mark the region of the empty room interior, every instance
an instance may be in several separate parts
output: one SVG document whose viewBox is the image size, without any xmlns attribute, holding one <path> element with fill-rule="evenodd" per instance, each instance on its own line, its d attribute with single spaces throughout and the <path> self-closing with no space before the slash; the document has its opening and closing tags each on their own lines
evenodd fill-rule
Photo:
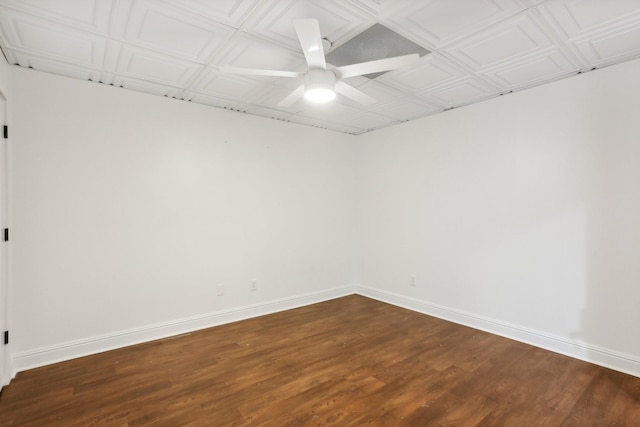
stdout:
<svg viewBox="0 0 640 427">
<path fill-rule="evenodd" d="M 0 426 L 570 426 L 640 426 L 640 0 L 0 0 L 0 125 L 0 222 L 5 234 L 0 251 Z"/>
</svg>

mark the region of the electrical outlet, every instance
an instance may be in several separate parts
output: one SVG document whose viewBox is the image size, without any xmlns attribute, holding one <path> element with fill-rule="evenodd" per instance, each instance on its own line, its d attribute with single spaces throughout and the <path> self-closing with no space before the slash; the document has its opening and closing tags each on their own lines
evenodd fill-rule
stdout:
<svg viewBox="0 0 640 427">
<path fill-rule="evenodd" d="M 410 280 L 409 285 L 415 287 L 416 285 L 416 280 L 415 276 L 411 275 L 413 276 L 410 276 Z"/>
<path fill-rule="evenodd" d="M 225 287 L 222 285 L 217 285 L 217 296 L 223 296 L 225 293 Z"/>
<path fill-rule="evenodd" d="M 258 290 L 257 281 L 258 280 L 253 280 L 251 283 L 250 291 L 256 291 Z"/>
</svg>

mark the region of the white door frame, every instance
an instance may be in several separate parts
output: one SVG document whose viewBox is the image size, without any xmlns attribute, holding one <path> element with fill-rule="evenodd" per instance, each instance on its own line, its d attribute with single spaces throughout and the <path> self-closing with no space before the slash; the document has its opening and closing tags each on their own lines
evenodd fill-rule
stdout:
<svg viewBox="0 0 640 427">
<path fill-rule="evenodd" d="M 9 294 L 8 289 L 8 242 L 4 242 L 4 229 L 8 227 L 8 211 L 7 207 L 8 195 L 8 149 L 7 144 L 8 140 L 4 139 L 4 135 L 0 135 L 0 228 L 2 231 L 0 239 L 0 389 L 10 381 L 12 376 L 12 370 L 10 365 L 8 346 L 4 344 L 4 331 L 8 330 L 8 298 Z M 3 128 L 7 123 L 7 111 L 6 98 L 0 89 L 0 133 L 3 133 Z"/>
</svg>

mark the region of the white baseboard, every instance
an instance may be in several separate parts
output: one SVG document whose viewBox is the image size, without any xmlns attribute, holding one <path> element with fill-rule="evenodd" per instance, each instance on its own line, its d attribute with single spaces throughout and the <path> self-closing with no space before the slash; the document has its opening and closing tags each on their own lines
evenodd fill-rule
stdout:
<svg viewBox="0 0 640 427">
<path fill-rule="evenodd" d="M 10 381 L 14 378 L 15 378 L 16 372 L 11 363 L 5 363 L 4 370 L 2 377 L 0 379 L 0 391 L 4 386 L 8 385 Z"/>
<path fill-rule="evenodd" d="M 19 372 L 38 367 L 106 351 L 163 338 L 264 315 L 295 308 L 345 296 L 355 294 L 355 286 L 348 286 L 276 300 L 191 317 L 112 333 L 49 346 L 14 354 L 12 358 L 13 366 L 12 376 Z"/>
<path fill-rule="evenodd" d="M 640 358 L 589 344 L 584 343 L 485 317 L 393 293 L 373 288 L 362 286 L 356 286 L 356 292 L 361 295 L 387 303 L 491 333 L 595 364 L 635 376 L 640 378 Z"/>
<path fill-rule="evenodd" d="M 7 383 L 18 372 L 46 365 L 141 343 L 264 315 L 312 304 L 356 293 L 363 296 L 498 335 L 639 377 L 640 377 L 640 358 L 611 350 L 549 334 L 432 303 L 377 289 L 364 286 L 349 286 L 312 293 L 186 318 L 74 341 L 14 354 L 12 358 L 12 369 L 6 374 L 10 376 L 1 380 Z"/>
</svg>

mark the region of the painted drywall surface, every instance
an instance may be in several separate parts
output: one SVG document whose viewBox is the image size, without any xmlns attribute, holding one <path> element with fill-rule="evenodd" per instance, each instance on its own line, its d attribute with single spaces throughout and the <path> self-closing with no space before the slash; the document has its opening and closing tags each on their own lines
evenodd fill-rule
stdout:
<svg viewBox="0 0 640 427">
<path fill-rule="evenodd" d="M 360 185 L 360 283 L 365 286 L 539 332 L 551 336 L 640 358 L 640 119 L 640 59 L 369 134 L 358 139 L 361 152 Z M 411 274 L 416 276 L 416 287 L 409 286 Z"/>
<path fill-rule="evenodd" d="M 14 354 L 96 336 L 352 284 L 353 278 L 354 147 L 347 135 L 260 118 L 32 71 L 15 68 L 13 73 L 15 100 L 13 199 L 15 254 L 13 281 Z M 216 296 L 216 285 L 225 285 L 225 296 Z M 258 280 L 258 292 L 249 291 L 252 280 Z"/>
</svg>

